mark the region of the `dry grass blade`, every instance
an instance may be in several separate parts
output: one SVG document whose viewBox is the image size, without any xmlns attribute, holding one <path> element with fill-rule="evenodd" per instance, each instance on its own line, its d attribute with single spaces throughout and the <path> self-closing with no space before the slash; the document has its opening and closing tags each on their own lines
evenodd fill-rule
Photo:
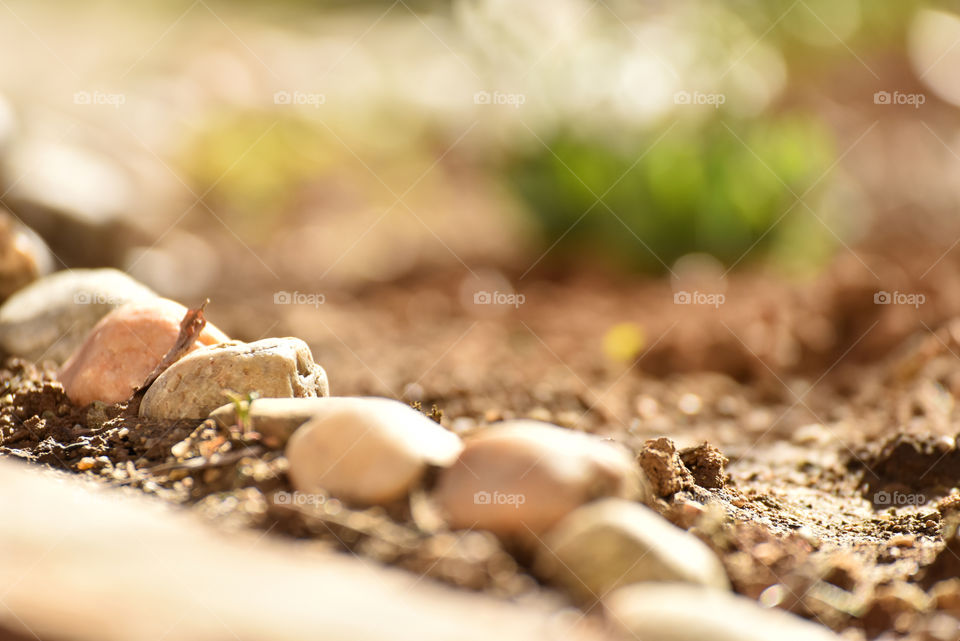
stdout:
<svg viewBox="0 0 960 641">
<path fill-rule="evenodd" d="M 198 308 L 188 310 L 181 322 L 179 335 L 175 343 L 156 367 L 133 393 L 126 404 L 125 415 L 134 415 L 138 413 L 141 400 L 149 386 L 167 369 L 189 351 L 200 335 L 206 325 L 206 321 L 203 312 L 210 299 L 206 299 Z"/>
</svg>

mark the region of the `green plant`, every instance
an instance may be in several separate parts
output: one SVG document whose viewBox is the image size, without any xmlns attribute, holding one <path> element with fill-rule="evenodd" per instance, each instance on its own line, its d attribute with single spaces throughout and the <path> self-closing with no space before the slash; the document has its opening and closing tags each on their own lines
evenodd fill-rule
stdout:
<svg viewBox="0 0 960 641">
<path fill-rule="evenodd" d="M 820 242 L 816 228 L 796 224 L 796 219 L 812 216 L 806 206 L 796 201 L 826 173 L 835 158 L 832 136 L 817 120 L 801 115 L 786 115 L 730 124 L 717 118 L 701 126 L 672 131 L 657 143 L 654 133 L 624 133 L 615 144 L 600 137 L 585 139 L 569 132 L 559 133 L 543 147 L 513 158 L 506 171 L 509 181 L 530 210 L 546 246 L 557 242 L 550 256 L 562 260 L 583 255 L 641 271 L 661 272 L 681 256 L 693 252 L 711 253 L 729 266 L 748 254 L 755 257 L 783 244 L 785 235 L 799 228 L 804 232 L 797 242 Z M 816 202 L 816 188 L 803 202 Z"/>
</svg>

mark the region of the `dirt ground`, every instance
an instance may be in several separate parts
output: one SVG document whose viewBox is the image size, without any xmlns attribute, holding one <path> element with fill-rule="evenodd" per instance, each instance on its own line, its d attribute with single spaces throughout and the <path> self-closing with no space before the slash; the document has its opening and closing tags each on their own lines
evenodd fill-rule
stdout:
<svg viewBox="0 0 960 641">
<path fill-rule="evenodd" d="M 266 303 L 268 291 L 239 297 L 228 289 L 211 303 L 210 319 L 242 338 L 289 334 L 305 337 L 328 372 L 335 395 L 380 394 L 403 399 L 461 435 L 501 418 L 530 417 L 613 437 L 633 449 L 660 496 L 656 508 L 672 522 L 697 534 L 721 555 L 736 592 L 819 621 L 851 639 L 957 640 L 960 636 L 960 498 L 955 397 L 960 391 L 960 328 L 950 302 L 935 300 L 923 309 L 874 306 L 871 279 L 852 278 L 842 258 L 826 276 L 801 286 L 779 288 L 758 276 L 732 280 L 725 307 L 676 312 L 668 283 L 617 284 L 605 279 L 542 279 L 523 287 L 527 302 L 519 308 L 478 310 L 466 303 L 458 279 L 417 278 L 340 298 L 334 293 L 320 306 L 277 308 Z M 87 475 L 184 505 L 226 528 L 258 528 L 274 536 L 298 538 L 455 585 L 518 600 L 531 597 L 568 601 L 568 596 L 533 579 L 524 553 L 486 533 L 446 531 L 428 497 L 432 476 L 407 502 L 360 511 L 331 498 L 313 505 L 291 505 L 277 498 L 290 489 L 283 454 L 261 443 L 258 435 L 195 421 L 163 422 L 124 417 L 121 406 L 73 407 L 49 367 L 9 359 L 0 371 L 0 454 Z M 611 324 L 634 321 L 647 330 L 646 345 L 634 358 L 615 362 L 602 350 L 602 337 Z M 948 263 L 928 285 L 934 291 L 947 291 L 957 276 Z M 579 605 L 595 615 L 595 604 Z"/>
</svg>

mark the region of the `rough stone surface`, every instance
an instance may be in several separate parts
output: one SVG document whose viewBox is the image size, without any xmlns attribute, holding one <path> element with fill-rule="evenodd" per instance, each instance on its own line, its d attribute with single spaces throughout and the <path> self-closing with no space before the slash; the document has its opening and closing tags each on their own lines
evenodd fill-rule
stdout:
<svg viewBox="0 0 960 641">
<path fill-rule="evenodd" d="M 681 460 L 680 455 L 675 445 L 669 438 L 662 438 L 647 440 L 640 456 L 640 463 L 651 483 L 656 494 L 661 497 L 667 497 L 683 489 L 689 488 L 695 484 L 694 478 Z"/>
<path fill-rule="evenodd" d="M 250 402 L 245 414 L 245 429 L 261 433 L 265 443 L 273 447 L 284 446 L 296 429 L 330 406 L 327 398 L 261 398 Z M 215 409 L 209 416 L 222 427 L 229 427 L 238 423 L 237 405 L 232 402 Z"/>
<path fill-rule="evenodd" d="M 538 574 L 565 587 L 585 601 L 593 602 L 617 587 L 644 581 L 691 583 L 721 589 L 730 587 L 721 562 L 708 546 L 691 534 L 678 528 L 646 506 L 620 499 L 607 499 L 586 505 L 571 513 L 544 537 L 544 544 L 538 551 L 536 563 Z"/>
<path fill-rule="evenodd" d="M 495 424 L 467 440 L 464 451 L 454 465 L 441 472 L 435 496 L 450 525 L 455 528 L 475 527 L 492 531 L 503 536 L 518 535 L 525 537 L 545 531 L 574 509 L 594 499 L 611 496 L 651 501 L 650 485 L 626 448 L 595 436 L 536 421 L 521 420 Z"/>
<path fill-rule="evenodd" d="M 98 322 L 85 341 L 62 367 L 59 377 L 66 393 L 75 404 L 86 405 L 94 401 L 113 403 L 124 401 L 142 384 L 176 342 L 180 329 L 180 323 L 188 309 L 175 301 L 158 298 L 149 301 L 129 303 L 111 312 Z M 229 341 L 228 336 L 208 322 L 192 349 Z"/>
<path fill-rule="evenodd" d="M 763 608 L 748 598 L 721 591 L 696 586 L 641 583 L 618 589 L 604 600 L 605 609 L 611 624 L 625 633 L 628 638 L 646 641 L 752 641 L 840 641 L 840 637 L 828 629 L 781 610 Z"/>
<path fill-rule="evenodd" d="M 0 346 L 6 353 L 35 361 L 46 360 L 62 363 L 76 350 L 99 320 L 112 310 L 128 302 L 148 300 L 156 297 L 154 292 L 123 273 L 113 269 L 77 270 L 57 272 L 42 278 L 15 293 L 0 308 Z"/>
<path fill-rule="evenodd" d="M 255 394 L 261 397 L 277 397 L 282 398 L 328 396 L 329 388 L 325 371 L 315 362 L 306 343 L 296 338 L 271 338 L 249 343 L 236 341 L 205 347 L 183 357 L 163 373 L 150 387 L 144 396 L 140 408 L 140 416 L 169 419 L 192 418 L 206 418 L 213 410 L 229 401 L 228 392 L 242 395 Z"/>
<path fill-rule="evenodd" d="M 326 398 L 317 404 L 314 418 L 300 427 L 292 436 L 286 448 L 291 482 L 299 491 L 311 493 L 325 491 L 339 498 L 361 504 L 385 503 L 404 496 L 421 477 L 429 464 L 443 466 L 453 463 L 463 448 L 460 438 L 404 403 L 384 398 Z"/>
</svg>

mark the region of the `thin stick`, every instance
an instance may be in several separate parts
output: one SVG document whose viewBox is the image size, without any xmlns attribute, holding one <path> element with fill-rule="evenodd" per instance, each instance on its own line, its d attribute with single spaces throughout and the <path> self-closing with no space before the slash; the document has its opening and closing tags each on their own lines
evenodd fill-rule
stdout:
<svg viewBox="0 0 960 641">
<path fill-rule="evenodd" d="M 206 299 L 198 308 L 188 310 L 181 322 L 179 335 L 176 342 L 156 367 L 145 380 L 141 386 L 134 391 L 127 403 L 127 407 L 124 412 L 124 416 L 132 416 L 138 414 L 141 401 L 149 386 L 167 369 L 189 351 L 203 330 L 206 324 L 203 311 L 210 299 Z"/>
</svg>

